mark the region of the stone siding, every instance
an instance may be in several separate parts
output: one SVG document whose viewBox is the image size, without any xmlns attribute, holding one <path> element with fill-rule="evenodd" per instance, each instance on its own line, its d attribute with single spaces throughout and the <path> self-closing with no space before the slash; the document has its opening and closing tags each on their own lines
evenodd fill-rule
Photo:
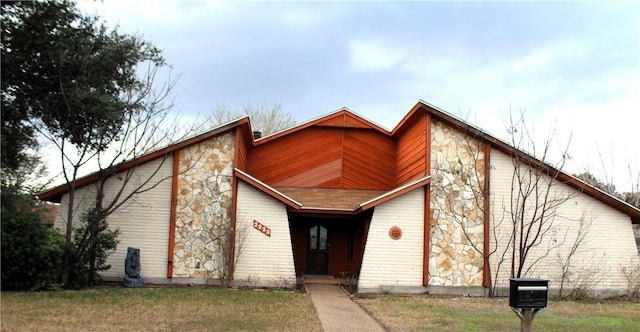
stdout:
<svg viewBox="0 0 640 332">
<path fill-rule="evenodd" d="M 234 133 L 228 133 L 184 149 L 180 151 L 180 159 L 178 180 L 175 235 L 173 261 L 173 277 L 183 277 L 209 279 L 218 279 L 226 276 L 231 218 L 234 147 Z"/>
<path fill-rule="evenodd" d="M 438 121 L 433 121 L 431 128 L 431 165 L 432 169 L 431 190 L 431 218 L 430 222 L 431 246 L 429 262 L 429 285 L 438 286 L 482 286 L 483 270 L 484 261 L 482 252 L 484 239 L 483 215 L 484 157 L 484 146 L 480 141 Z"/>
</svg>

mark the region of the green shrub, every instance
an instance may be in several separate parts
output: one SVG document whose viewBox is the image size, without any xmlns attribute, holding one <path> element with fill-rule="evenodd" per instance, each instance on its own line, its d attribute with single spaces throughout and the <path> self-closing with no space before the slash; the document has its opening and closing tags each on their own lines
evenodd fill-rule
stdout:
<svg viewBox="0 0 640 332">
<path fill-rule="evenodd" d="M 90 209 L 82 214 L 80 219 L 81 223 L 74 231 L 72 243 L 70 249 L 70 267 L 69 281 L 67 287 L 79 289 L 94 285 L 99 284 L 101 280 L 98 272 L 110 269 L 110 265 L 106 264 L 107 257 L 117 248 L 119 231 L 110 229 L 106 220 L 96 209 Z"/>
<path fill-rule="evenodd" d="M 59 287 L 59 280 L 64 252 L 64 237 L 55 229 L 41 224 L 38 215 L 32 212 L 28 212 L 3 209 L 1 217 L 1 277 L 3 290 L 39 290 Z"/>
</svg>

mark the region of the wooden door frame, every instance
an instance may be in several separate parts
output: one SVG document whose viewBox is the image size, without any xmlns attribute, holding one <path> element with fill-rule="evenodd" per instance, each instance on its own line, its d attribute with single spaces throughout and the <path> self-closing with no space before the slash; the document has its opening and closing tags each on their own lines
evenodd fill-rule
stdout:
<svg viewBox="0 0 640 332">
<path fill-rule="evenodd" d="M 321 214 L 295 213 L 289 210 L 289 222 L 296 275 L 300 277 L 306 275 L 308 270 L 308 264 L 307 260 L 309 243 L 309 229 L 315 225 L 322 225 L 327 228 L 329 242 L 334 241 L 339 241 L 340 236 L 336 237 L 332 237 L 331 232 L 345 232 L 344 241 L 348 241 L 347 238 L 349 230 L 355 230 L 353 248 L 354 261 L 350 264 L 353 275 L 358 275 L 362 265 L 362 261 L 369 230 L 369 226 L 373 212 L 373 208 L 358 215 L 348 216 L 341 215 Z M 327 273 L 339 277 L 346 268 L 344 262 L 340 262 L 336 261 L 336 250 L 340 251 L 339 247 L 340 243 L 330 243 L 329 248 L 329 252 Z M 346 248 L 347 243 L 342 246 Z"/>
</svg>

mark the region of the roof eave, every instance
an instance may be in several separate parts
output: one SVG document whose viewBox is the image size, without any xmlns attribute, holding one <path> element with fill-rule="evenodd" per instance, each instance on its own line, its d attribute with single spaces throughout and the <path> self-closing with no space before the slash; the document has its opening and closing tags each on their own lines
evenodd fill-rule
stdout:
<svg viewBox="0 0 640 332">
<path fill-rule="evenodd" d="M 210 138 L 230 131 L 242 125 L 250 126 L 248 115 L 238 119 L 221 125 L 211 130 L 206 132 L 173 144 L 158 150 L 150 152 L 142 156 L 121 163 L 117 168 L 117 172 L 121 172 L 131 168 L 139 166 L 162 157 L 166 157 L 177 150 L 185 148 Z M 66 183 L 37 194 L 38 200 L 60 203 L 64 194 L 68 193 L 71 189 L 71 183 Z M 99 172 L 95 172 L 74 180 L 75 189 L 79 189 L 99 180 Z"/>
<path fill-rule="evenodd" d="M 302 207 L 302 204 L 298 202 L 292 198 L 280 192 L 276 189 L 235 167 L 234 172 L 235 176 L 263 192 L 283 203 L 288 206 L 298 210 Z"/>
<path fill-rule="evenodd" d="M 370 200 L 362 203 L 358 206 L 356 208 L 357 211 L 363 211 L 371 208 L 393 199 L 406 193 L 429 184 L 431 179 L 431 175 L 428 175 L 417 179 L 402 186 L 396 188 Z"/>
<path fill-rule="evenodd" d="M 382 126 L 356 113 L 345 107 L 343 107 L 335 111 L 310 120 L 294 126 L 269 135 L 262 137 L 255 142 L 258 144 L 262 144 L 279 138 L 290 134 L 313 126 L 327 119 L 340 114 L 349 114 L 357 118 L 366 123 L 373 129 L 377 131 L 386 135 L 390 135 L 390 131 Z"/>
<path fill-rule="evenodd" d="M 630 216 L 632 223 L 636 224 L 640 224 L 640 209 L 637 208 L 601 190 L 582 181 L 577 178 L 538 159 L 500 139 L 477 127 L 464 121 L 441 109 L 422 100 L 420 100 L 405 118 L 409 118 L 411 114 L 415 113 L 420 109 L 422 109 L 436 119 L 477 138 L 483 140 L 499 150 L 511 156 L 517 155 L 528 164 L 544 168 L 551 172 L 552 174 L 558 172 L 557 178 L 562 182 L 608 205 L 613 208 Z M 394 133 L 398 130 L 397 126 Z"/>
</svg>

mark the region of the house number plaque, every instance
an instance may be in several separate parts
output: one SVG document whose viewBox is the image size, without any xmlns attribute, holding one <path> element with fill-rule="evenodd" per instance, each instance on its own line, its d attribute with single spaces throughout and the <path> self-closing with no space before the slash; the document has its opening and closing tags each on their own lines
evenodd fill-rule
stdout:
<svg viewBox="0 0 640 332">
<path fill-rule="evenodd" d="M 253 222 L 253 227 L 258 230 L 264 234 L 269 237 L 271 236 L 271 232 L 270 228 L 266 226 L 255 220 Z"/>
</svg>

